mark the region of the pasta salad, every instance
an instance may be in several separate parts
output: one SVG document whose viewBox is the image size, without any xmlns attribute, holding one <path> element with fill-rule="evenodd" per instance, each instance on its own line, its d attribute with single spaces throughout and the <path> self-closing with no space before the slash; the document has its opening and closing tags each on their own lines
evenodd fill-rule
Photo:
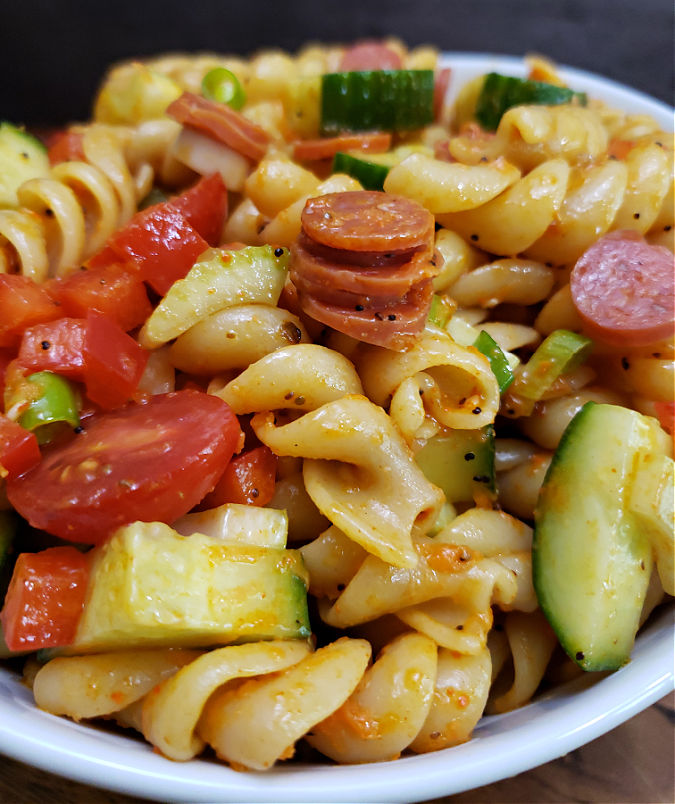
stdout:
<svg viewBox="0 0 675 804">
<path fill-rule="evenodd" d="M 673 589 L 673 139 L 649 117 L 623 113 L 564 85 L 552 63 L 529 57 L 527 79 L 490 72 L 458 88 L 433 47 L 408 50 L 397 40 L 259 54 L 247 60 L 213 55 L 174 55 L 114 66 L 100 86 L 91 121 L 37 136 L 9 123 L 0 124 L 0 382 L 0 567 L 4 573 L 3 656 L 21 668 L 40 709 L 77 719 L 104 718 L 136 730 L 164 756 L 181 762 L 210 751 L 237 770 L 264 770 L 298 753 L 344 763 L 377 762 L 466 742 L 483 714 L 511 711 L 542 690 L 586 671 L 614 670 L 629 660 L 636 631 Z"/>
</svg>

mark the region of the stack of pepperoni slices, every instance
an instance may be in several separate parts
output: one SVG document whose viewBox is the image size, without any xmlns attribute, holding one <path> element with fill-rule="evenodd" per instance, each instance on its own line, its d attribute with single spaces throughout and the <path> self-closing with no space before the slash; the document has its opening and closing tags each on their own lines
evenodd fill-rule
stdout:
<svg viewBox="0 0 675 804">
<path fill-rule="evenodd" d="M 310 317 L 338 331 L 365 342 L 401 351 L 406 349 L 425 325 L 433 293 L 432 278 L 439 272 L 433 260 L 434 234 L 434 217 L 419 204 L 403 197 L 375 191 L 357 191 L 328 194 L 308 200 L 302 214 L 302 230 L 292 250 L 291 279 L 297 290 L 302 309 Z"/>
</svg>

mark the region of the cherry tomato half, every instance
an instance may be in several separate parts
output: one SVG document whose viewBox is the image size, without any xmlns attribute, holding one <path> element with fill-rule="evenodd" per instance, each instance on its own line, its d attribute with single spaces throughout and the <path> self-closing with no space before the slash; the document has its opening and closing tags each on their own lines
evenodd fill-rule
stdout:
<svg viewBox="0 0 675 804">
<path fill-rule="evenodd" d="M 229 406 L 217 397 L 192 389 L 152 397 L 146 402 L 91 417 L 85 425 L 85 430 L 68 442 L 46 450 L 39 465 L 17 478 L 8 478 L 7 495 L 14 508 L 35 527 L 69 540 L 91 544 L 101 543 L 118 527 L 137 520 L 171 523 L 194 507 L 213 487 L 222 474 L 238 444 L 241 432 L 237 418 Z"/>
</svg>

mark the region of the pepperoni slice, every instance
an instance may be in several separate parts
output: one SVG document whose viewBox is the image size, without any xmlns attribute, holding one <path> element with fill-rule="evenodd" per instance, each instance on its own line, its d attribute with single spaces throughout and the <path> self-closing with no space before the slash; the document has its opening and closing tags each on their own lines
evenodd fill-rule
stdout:
<svg viewBox="0 0 675 804">
<path fill-rule="evenodd" d="M 673 336 L 675 317 L 675 271 L 673 254 L 666 247 L 649 245 L 636 231 L 618 231 L 601 238 L 582 255 L 572 271 L 570 285 L 574 305 L 590 335 L 608 344 L 619 346 L 646 346 Z"/>
<path fill-rule="evenodd" d="M 225 104 L 218 103 L 189 92 L 184 92 L 181 96 L 171 103 L 167 109 L 167 114 L 182 124 L 224 144 L 241 154 L 255 161 L 259 161 L 265 154 L 270 141 L 268 134 L 261 127 L 250 121 L 243 115 Z"/>
<path fill-rule="evenodd" d="M 293 152 L 294 158 L 301 161 L 313 161 L 332 158 L 340 151 L 360 151 L 374 153 L 382 153 L 387 151 L 391 144 L 391 134 L 387 132 L 371 132 L 373 133 L 345 134 L 328 138 L 320 138 L 295 142 Z"/>
<path fill-rule="evenodd" d="M 380 42 L 373 40 L 367 40 L 356 44 L 346 50 L 341 59 L 338 70 L 341 72 L 375 70 L 394 70 L 401 69 L 402 65 L 401 57 L 395 50 Z"/>
<path fill-rule="evenodd" d="M 318 243 L 334 248 L 352 251 L 379 251 L 386 252 L 420 247 L 428 243 L 434 232 L 434 219 L 430 212 L 416 202 L 404 197 L 376 191 L 354 191 L 328 194 L 308 200 L 302 212 L 302 227 L 307 236 Z"/>
<path fill-rule="evenodd" d="M 315 252 L 310 241 L 301 235 L 296 242 L 292 251 L 291 277 L 294 284 L 326 301 L 336 303 L 340 292 L 379 299 L 382 304 L 395 299 L 399 299 L 409 291 L 413 284 L 436 275 L 439 269 L 433 264 L 431 248 L 407 254 L 404 259 L 389 254 L 389 264 L 381 262 L 371 267 L 355 268 L 351 265 L 326 259 Z M 349 297 L 345 296 L 345 303 L 349 303 Z"/>
<path fill-rule="evenodd" d="M 414 339 L 424 328 L 433 292 L 433 285 L 431 279 L 415 285 L 404 298 L 395 304 L 355 311 L 354 309 L 328 304 L 313 297 L 299 292 L 300 299 L 304 310 L 309 316 L 334 329 L 364 342 L 399 351 L 403 351 L 410 346 Z"/>
</svg>

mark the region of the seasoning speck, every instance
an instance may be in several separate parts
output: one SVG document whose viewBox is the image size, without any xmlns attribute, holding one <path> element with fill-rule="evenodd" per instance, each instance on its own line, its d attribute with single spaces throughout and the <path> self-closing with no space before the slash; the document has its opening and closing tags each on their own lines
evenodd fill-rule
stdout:
<svg viewBox="0 0 675 804">
<path fill-rule="evenodd" d="M 277 247 L 274 251 L 274 256 L 277 257 L 281 257 L 283 254 L 284 253 L 283 248 Z"/>
<path fill-rule="evenodd" d="M 50 343 L 48 340 L 44 340 L 42 341 L 41 342 L 41 347 L 43 350 L 47 350 L 49 349 L 51 344 Z"/>
</svg>

